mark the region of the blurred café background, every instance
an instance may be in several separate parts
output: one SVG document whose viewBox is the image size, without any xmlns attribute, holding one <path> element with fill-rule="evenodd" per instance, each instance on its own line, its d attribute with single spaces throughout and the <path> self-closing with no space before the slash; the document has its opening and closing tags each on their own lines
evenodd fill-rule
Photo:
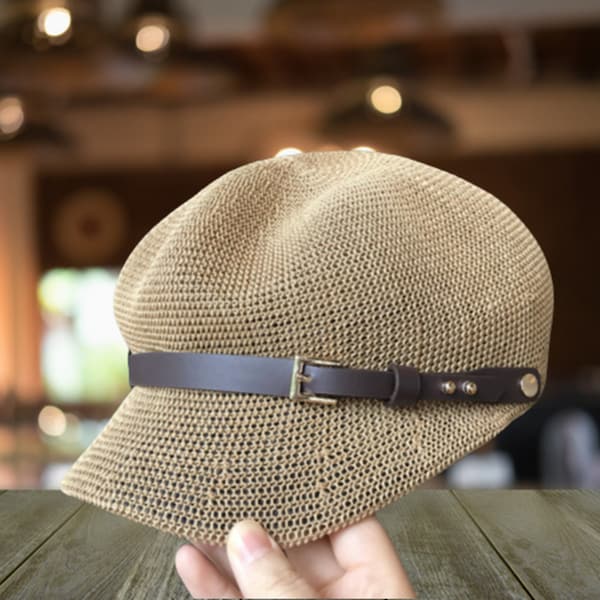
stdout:
<svg viewBox="0 0 600 600">
<path fill-rule="evenodd" d="M 112 316 L 112 295 L 120 266 L 138 241 L 160 219 L 222 173 L 244 163 L 284 153 L 341 148 L 402 154 L 453 172 L 494 193 L 516 212 L 539 240 L 549 262 L 556 291 L 548 385 L 543 400 L 496 438 L 426 484 L 436 487 L 600 487 L 600 271 L 599 267 L 600 209 L 600 2 L 596 0 L 369 0 L 76 0 L 0 0 L 0 488 L 56 488 L 65 470 L 98 434 L 128 391 L 125 347 Z"/>
</svg>

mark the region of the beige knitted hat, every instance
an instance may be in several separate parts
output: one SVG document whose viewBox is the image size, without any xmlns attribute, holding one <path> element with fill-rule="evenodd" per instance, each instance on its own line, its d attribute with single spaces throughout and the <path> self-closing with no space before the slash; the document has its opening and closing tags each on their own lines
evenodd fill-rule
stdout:
<svg viewBox="0 0 600 600">
<path fill-rule="evenodd" d="M 537 401 L 545 386 L 553 306 L 553 288 L 547 261 L 530 231 L 508 207 L 488 193 L 456 176 L 407 158 L 383 153 L 343 151 L 307 153 L 252 162 L 220 177 L 157 224 L 136 247 L 122 269 L 115 296 L 115 314 L 128 346 L 132 389 L 99 436 L 77 461 L 61 484 L 64 492 L 104 509 L 185 538 L 223 545 L 233 523 L 248 516 L 259 520 L 282 546 L 295 546 L 328 534 L 377 511 L 495 436 Z"/>
</svg>

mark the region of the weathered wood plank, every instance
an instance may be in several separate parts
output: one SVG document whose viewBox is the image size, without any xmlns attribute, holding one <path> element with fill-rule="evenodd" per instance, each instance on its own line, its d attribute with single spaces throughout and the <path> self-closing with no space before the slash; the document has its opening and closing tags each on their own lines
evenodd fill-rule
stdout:
<svg viewBox="0 0 600 600">
<path fill-rule="evenodd" d="M 546 600 L 569 598 L 600 598 L 600 492 L 588 490 L 524 490 L 478 491 L 455 491 L 456 496 L 532 596 L 537 599 Z"/>
<path fill-rule="evenodd" d="M 578 490 L 537 492 L 528 490 L 451 492 L 436 490 L 418 490 L 378 512 L 377 516 L 390 535 L 419 596 L 423 598 L 592 598 L 600 587 L 600 492 Z M 190 598 L 174 570 L 174 553 L 181 540 L 77 501 L 56 491 L 19 491 L 0 494 L 0 574 L 0 595 L 3 599 L 36 597 L 61 598 Z"/>
<path fill-rule="evenodd" d="M 185 541 L 162 532 L 158 532 L 154 539 L 140 556 L 136 564 L 132 566 L 128 577 L 124 580 L 116 597 L 119 600 L 146 600 L 150 598 L 158 598 L 166 600 L 184 599 L 191 598 L 175 569 L 174 558 L 177 547 Z"/>
<path fill-rule="evenodd" d="M 55 491 L 9 491 L 0 495 L 0 529 L 2 542 L 0 546 L 0 582 L 4 581 L 10 574 L 65 523 L 83 505 L 77 500 L 63 495 Z"/>
<path fill-rule="evenodd" d="M 456 499 L 449 491 L 435 490 L 419 490 L 407 495 L 377 513 L 377 517 L 390 536 L 419 598 L 452 599 L 478 598 L 529 599 L 529 596 Z"/>
<path fill-rule="evenodd" d="M 132 568 L 156 538 L 158 531 L 85 504 L 0 585 L 0 597 L 4 599 L 15 598 L 38 598 L 83 599 L 112 598 L 116 596 L 123 584 L 130 577 Z M 65 495 L 56 490 L 54 499 L 59 503 L 68 501 Z M 20 518 L 31 518 L 28 510 L 24 509 Z M 34 500 L 40 492 L 29 492 Z M 15 536 L 13 546 L 20 547 Z M 18 537 L 18 529 L 14 529 L 14 535 Z M 147 597 L 157 597 L 149 592 Z M 34 526 L 39 523 L 32 519 Z"/>
</svg>

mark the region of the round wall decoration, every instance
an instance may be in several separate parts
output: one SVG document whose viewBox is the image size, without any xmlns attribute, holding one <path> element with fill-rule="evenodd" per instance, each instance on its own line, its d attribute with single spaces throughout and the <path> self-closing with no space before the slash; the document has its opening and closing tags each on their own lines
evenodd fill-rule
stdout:
<svg viewBox="0 0 600 600">
<path fill-rule="evenodd" d="M 99 264 L 110 260 L 120 249 L 126 237 L 126 215 L 125 210 L 113 194 L 105 190 L 87 188 L 79 190 L 67 197 L 54 214 L 51 226 L 51 235 L 56 246 L 61 254 L 69 263 L 90 265 Z"/>
</svg>

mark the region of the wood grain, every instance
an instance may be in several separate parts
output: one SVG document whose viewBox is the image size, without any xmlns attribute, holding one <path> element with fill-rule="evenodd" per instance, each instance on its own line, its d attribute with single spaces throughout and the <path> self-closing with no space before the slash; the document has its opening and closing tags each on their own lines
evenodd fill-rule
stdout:
<svg viewBox="0 0 600 600">
<path fill-rule="evenodd" d="M 600 495 L 598 491 L 584 490 L 517 490 L 475 491 L 455 491 L 456 496 L 534 599 L 546 600 L 570 598 L 585 599 L 600 599 Z"/>
<path fill-rule="evenodd" d="M 474 491 L 417 490 L 378 512 L 376 516 L 388 532 L 420 598 L 444 599 L 465 598 L 514 598 L 551 600 L 555 598 L 600 598 L 600 492 L 587 490 L 534 491 L 530 490 Z M 174 553 L 182 540 L 75 500 L 57 491 L 11 491 L 3 493 L 0 489 L 0 598 L 9 600 L 14 598 L 83 599 L 107 598 L 128 599 L 157 598 L 170 600 L 190 598 L 174 568 Z"/>
<path fill-rule="evenodd" d="M 131 575 L 140 558 L 157 537 L 157 531 L 86 504 L 69 519 L 0 585 L 0 598 L 36 598 L 83 599 L 114 598 Z M 58 505 L 69 501 L 68 497 L 57 491 L 44 493 L 44 500 Z M 13 529 L 13 547 L 19 548 L 18 538 L 19 529 Z M 19 517 L 24 522 L 32 517 L 29 511 L 24 509 Z M 20 492 L 24 498 L 29 494 L 32 499 L 39 497 L 40 492 Z M 158 597 L 147 589 L 148 597 Z M 31 520 L 33 526 L 37 521 Z"/>
<path fill-rule="evenodd" d="M 526 599 L 530 597 L 460 504 L 448 490 L 419 490 L 404 497 L 377 513 L 377 517 L 388 533 L 406 570 L 419 598 L 446 599 L 513 598 Z"/>
<path fill-rule="evenodd" d="M 24 561 L 34 552 L 82 506 L 81 502 L 54 491 L 9 491 L 0 495 L 0 529 L 2 542 L 0 546 L 0 582 L 4 581 Z"/>
<path fill-rule="evenodd" d="M 174 564 L 174 559 L 176 548 L 185 541 L 165 533 L 157 532 L 156 536 L 140 556 L 136 564 L 132 566 L 129 575 L 122 583 L 116 598 L 120 600 L 145 600 L 149 598 L 158 598 L 167 600 L 191 598 L 177 573 Z"/>
</svg>

